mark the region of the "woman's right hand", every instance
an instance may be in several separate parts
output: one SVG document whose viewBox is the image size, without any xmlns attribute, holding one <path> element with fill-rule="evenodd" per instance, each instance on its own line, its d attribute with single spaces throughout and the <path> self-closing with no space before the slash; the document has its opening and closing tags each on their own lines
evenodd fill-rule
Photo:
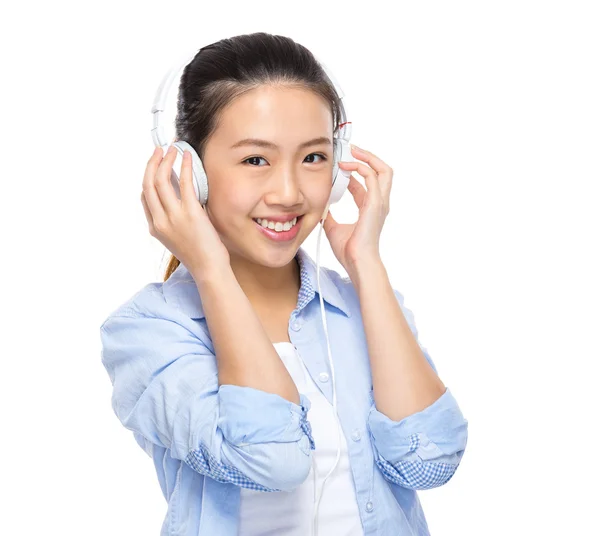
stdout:
<svg viewBox="0 0 600 536">
<path fill-rule="evenodd" d="M 178 199 L 170 180 L 172 167 L 178 152 L 172 145 L 163 158 L 162 148 L 157 147 L 147 164 L 144 176 L 141 199 L 151 235 L 156 238 L 178 259 L 182 262 L 191 274 L 218 271 L 224 266 L 230 267 L 230 256 L 206 212 L 196 197 L 192 181 L 192 160 L 189 151 L 184 151 L 180 182 L 181 199 Z"/>
</svg>

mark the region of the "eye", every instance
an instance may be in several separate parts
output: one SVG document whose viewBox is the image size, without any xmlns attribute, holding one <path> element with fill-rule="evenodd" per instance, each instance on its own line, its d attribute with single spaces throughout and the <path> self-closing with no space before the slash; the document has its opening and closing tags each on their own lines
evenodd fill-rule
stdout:
<svg viewBox="0 0 600 536">
<path fill-rule="evenodd" d="M 257 167 L 261 167 L 263 166 L 252 164 L 250 164 L 249 161 L 264 160 L 266 160 L 262 157 L 254 156 L 255 157 L 250 157 L 241 162 L 243 163 L 247 163 L 252 166 Z M 319 153 L 312 153 L 307 156 L 307 158 L 313 156 L 317 156 L 321 158 L 323 162 L 327 160 L 327 156 L 323 154 Z M 318 162 L 311 162 L 307 162 L 310 163 L 319 163 Z"/>
<path fill-rule="evenodd" d="M 245 163 L 251 160 L 264 160 L 264 158 L 263 157 L 253 156 L 255 157 L 250 157 L 242 162 L 243 163 Z M 254 164 L 249 164 L 252 165 L 255 167 L 262 167 L 260 166 L 254 166 Z"/>
<path fill-rule="evenodd" d="M 319 153 L 311 153 L 311 154 L 307 156 L 317 156 L 321 157 L 322 161 L 327 161 L 327 156 L 323 154 Z M 312 163 L 316 163 L 314 162 L 309 162 Z"/>
</svg>

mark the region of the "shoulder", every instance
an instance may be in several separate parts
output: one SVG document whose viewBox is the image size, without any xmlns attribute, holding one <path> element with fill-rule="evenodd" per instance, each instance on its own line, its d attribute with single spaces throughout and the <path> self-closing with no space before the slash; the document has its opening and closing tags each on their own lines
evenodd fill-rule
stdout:
<svg viewBox="0 0 600 536">
<path fill-rule="evenodd" d="M 356 294 L 353 284 L 349 276 L 343 275 L 336 270 L 331 268 L 323 267 L 327 275 L 345 299 L 349 298 L 353 298 Z"/>
<path fill-rule="evenodd" d="M 166 312 L 166 303 L 162 291 L 162 283 L 158 282 L 153 282 L 145 285 L 116 306 L 109 314 L 107 319 L 114 316 L 134 317 L 155 316 L 160 316 Z"/>
<path fill-rule="evenodd" d="M 163 284 L 162 282 L 153 282 L 147 284 L 137 291 L 127 299 L 118 305 L 103 321 L 101 325 L 102 330 L 110 320 L 117 318 L 140 319 L 161 319 L 182 327 L 203 339 L 205 334 L 198 324 L 187 316 L 177 307 L 169 303 L 165 298 Z"/>
<path fill-rule="evenodd" d="M 162 289 L 162 283 L 154 282 L 146 285 L 137 291 L 132 295 L 117 305 L 109 314 L 105 321 L 109 318 L 115 316 L 133 317 L 152 316 L 160 310 Z"/>
</svg>

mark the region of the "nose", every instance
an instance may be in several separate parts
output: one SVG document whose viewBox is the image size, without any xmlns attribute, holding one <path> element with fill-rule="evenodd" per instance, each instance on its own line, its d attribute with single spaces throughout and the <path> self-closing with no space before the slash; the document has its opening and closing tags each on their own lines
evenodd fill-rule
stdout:
<svg viewBox="0 0 600 536">
<path fill-rule="evenodd" d="M 264 200 L 269 204 L 294 205 L 301 202 L 302 197 L 297 173 L 291 169 L 282 169 L 280 173 L 274 174 L 267 194 Z"/>
</svg>

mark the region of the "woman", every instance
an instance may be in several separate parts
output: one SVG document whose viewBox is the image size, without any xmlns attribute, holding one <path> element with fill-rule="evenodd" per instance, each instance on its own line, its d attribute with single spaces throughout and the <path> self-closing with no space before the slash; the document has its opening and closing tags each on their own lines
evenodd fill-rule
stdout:
<svg viewBox="0 0 600 536">
<path fill-rule="evenodd" d="M 332 410 L 333 383 L 327 367 L 325 333 L 321 324 L 315 264 L 301 245 L 321 220 L 332 186 L 333 137 L 339 125 L 339 99 L 328 77 L 310 52 L 289 38 L 262 33 L 227 38 L 201 49 L 183 72 L 178 97 L 177 138 L 188 142 L 200 156 L 210 183 L 210 198 L 203 209 L 193 192 L 190 153 L 184 154 L 178 197 L 169 180 L 177 152 L 156 150 L 146 165 L 141 198 L 150 231 L 173 255 L 162 283 L 149 283 L 112 313 L 101 326 L 102 360 L 113 384 L 113 411 L 143 449 L 152 457 L 168 507 L 160 535 L 308 535 L 316 528 L 320 536 L 361 535 L 429 535 L 416 490 L 440 486 L 453 477 L 467 442 L 467 423 L 450 391 L 444 386 L 427 351 L 419 343 L 412 313 L 403 306 L 403 296 L 391 287 L 379 255 L 378 241 L 389 206 L 392 169 L 373 153 L 352 148 L 356 162 L 338 164 L 365 177 L 366 189 L 352 176 L 348 188 L 359 209 L 359 220 L 353 225 L 339 225 L 329 213 L 322 225 L 336 257 L 349 274 L 347 278 L 325 267 L 319 272 L 339 398 L 337 416 Z M 319 502 L 316 526 L 311 518 Z M 325 483 L 330 468 L 338 462 L 334 472 Z"/>
</svg>

